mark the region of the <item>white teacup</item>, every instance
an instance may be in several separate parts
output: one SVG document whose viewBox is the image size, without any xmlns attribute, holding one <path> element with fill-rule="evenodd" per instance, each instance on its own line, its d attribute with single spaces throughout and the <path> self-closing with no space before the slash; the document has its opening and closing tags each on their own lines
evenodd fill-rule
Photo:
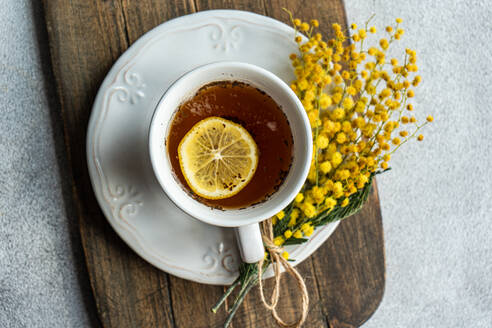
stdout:
<svg viewBox="0 0 492 328">
<path fill-rule="evenodd" d="M 155 174 L 163 189 L 171 200 L 184 211 L 193 217 L 209 224 L 227 227 L 236 227 L 236 237 L 243 261 L 250 263 L 258 262 L 264 255 L 264 249 L 259 226 L 260 222 L 274 215 L 283 209 L 293 200 L 305 181 L 309 170 L 312 154 L 312 136 L 309 121 L 301 103 L 291 88 L 279 78 L 267 70 L 254 65 L 238 62 L 218 62 L 199 67 L 187 73 L 177 80 L 166 92 L 159 102 L 155 110 L 150 127 L 149 140 L 150 157 Z M 279 189 L 265 201 L 243 209 L 217 209 L 206 205 L 191 197 L 174 174 L 167 149 L 166 142 L 173 117 L 180 105 L 185 101 L 189 99 L 203 86 L 215 81 L 238 81 L 246 83 L 267 93 L 280 107 L 288 119 L 293 137 L 293 161 L 290 171 Z"/>
</svg>

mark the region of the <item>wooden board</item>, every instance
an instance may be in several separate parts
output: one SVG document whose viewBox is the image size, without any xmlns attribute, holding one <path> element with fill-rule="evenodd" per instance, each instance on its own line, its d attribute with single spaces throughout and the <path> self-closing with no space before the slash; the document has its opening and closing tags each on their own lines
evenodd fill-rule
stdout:
<svg viewBox="0 0 492 328">
<path fill-rule="evenodd" d="M 327 35 L 332 22 L 337 22 L 346 27 L 346 19 L 342 0 L 317 1 L 242 0 L 44 0 L 45 15 L 50 42 L 51 56 L 63 116 L 67 151 L 72 168 L 74 198 L 77 205 L 81 236 L 91 284 L 102 325 L 107 328 L 144 327 L 220 327 L 226 316 L 224 308 L 215 315 L 210 312 L 210 308 L 224 291 L 223 287 L 203 285 L 183 280 L 160 271 L 144 261 L 131 251 L 109 226 L 98 205 L 91 187 L 86 164 L 85 151 L 86 129 L 93 101 L 100 84 L 113 63 L 136 39 L 153 27 L 172 18 L 201 10 L 220 8 L 232 8 L 251 11 L 287 21 L 287 15 L 280 9 L 286 6 L 302 19 L 318 18 L 323 24 L 321 30 Z M 311 300 L 309 318 L 304 327 L 358 327 L 370 317 L 381 301 L 385 280 L 385 268 L 382 224 L 376 183 L 368 201 L 361 213 L 343 222 L 329 240 L 312 256 L 299 266 L 308 286 Z M 257 290 L 253 289 L 236 316 L 231 327 L 276 327 L 274 321 L 260 303 Z M 288 279 L 283 281 L 284 300 L 280 306 L 280 313 L 287 318 L 294 319 L 297 301 L 292 302 L 288 296 L 297 293 L 294 286 Z"/>
</svg>

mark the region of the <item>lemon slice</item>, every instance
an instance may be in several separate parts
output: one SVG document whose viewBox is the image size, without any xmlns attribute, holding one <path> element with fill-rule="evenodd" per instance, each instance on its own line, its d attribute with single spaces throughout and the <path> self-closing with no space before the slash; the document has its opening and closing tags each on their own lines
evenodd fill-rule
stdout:
<svg viewBox="0 0 492 328">
<path fill-rule="evenodd" d="M 246 129 L 240 125 L 219 117 L 209 117 L 195 124 L 181 141 L 178 147 L 179 160 L 182 172 L 190 188 L 198 195 L 207 199 L 222 199 L 230 197 L 236 194 L 250 182 L 256 170 L 258 161 L 258 151 L 256 143 Z"/>
</svg>

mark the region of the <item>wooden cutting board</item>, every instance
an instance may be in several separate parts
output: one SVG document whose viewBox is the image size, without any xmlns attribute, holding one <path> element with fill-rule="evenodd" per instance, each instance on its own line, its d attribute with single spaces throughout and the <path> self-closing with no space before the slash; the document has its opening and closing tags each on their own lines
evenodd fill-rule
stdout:
<svg viewBox="0 0 492 328">
<path fill-rule="evenodd" d="M 146 327 L 220 327 L 228 313 L 223 309 L 214 315 L 209 310 L 224 291 L 223 287 L 203 285 L 178 278 L 160 271 L 144 261 L 128 248 L 110 227 L 103 215 L 93 194 L 86 165 L 85 150 L 86 130 L 93 101 L 100 84 L 114 62 L 125 50 L 143 34 L 155 26 L 175 17 L 207 9 L 231 8 L 250 11 L 270 16 L 285 22 L 288 18 L 281 8 L 287 7 L 302 19 L 317 18 L 322 24 L 321 31 L 329 36 L 331 23 L 337 22 L 347 27 L 343 0 L 315 1 L 241 0 L 44 0 L 45 13 L 50 42 L 51 55 L 64 124 L 67 151 L 72 168 L 73 195 L 78 208 L 81 235 L 91 284 L 102 325 L 107 328 Z M 385 282 L 385 265 L 382 223 L 376 183 L 368 202 L 360 213 L 341 223 L 333 235 L 315 254 L 298 266 L 307 284 L 311 300 L 308 320 L 304 327 L 358 327 L 370 317 L 381 301 Z M 253 289 L 234 319 L 231 327 L 276 327 L 273 319 L 260 302 L 258 290 Z M 298 303 L 295 285 L 285 277 L 282 284 L 283 295 L 279 313 L 288 319 L 294 319 Z"/>
</svg>

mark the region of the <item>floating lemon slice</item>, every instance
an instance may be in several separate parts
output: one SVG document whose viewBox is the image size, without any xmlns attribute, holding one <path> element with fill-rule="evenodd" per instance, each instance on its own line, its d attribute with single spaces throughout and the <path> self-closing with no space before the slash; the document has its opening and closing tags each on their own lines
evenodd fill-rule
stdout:
<svg viewBox="0 0 492 328">
<path fill-rule="evenodd" d="M 182 172 L 190 188 L 198 195 L 207 199 L 222 199 L 230 197 L 236 194 L 250 182 L 256 170 L 258 161 L 258 151 L 256 143 L 246 129 L 240 125 L 219 117 L 209 117 L 197 123 L 183 138 L 178 147 L 179 160 Z"/>
</svg>

